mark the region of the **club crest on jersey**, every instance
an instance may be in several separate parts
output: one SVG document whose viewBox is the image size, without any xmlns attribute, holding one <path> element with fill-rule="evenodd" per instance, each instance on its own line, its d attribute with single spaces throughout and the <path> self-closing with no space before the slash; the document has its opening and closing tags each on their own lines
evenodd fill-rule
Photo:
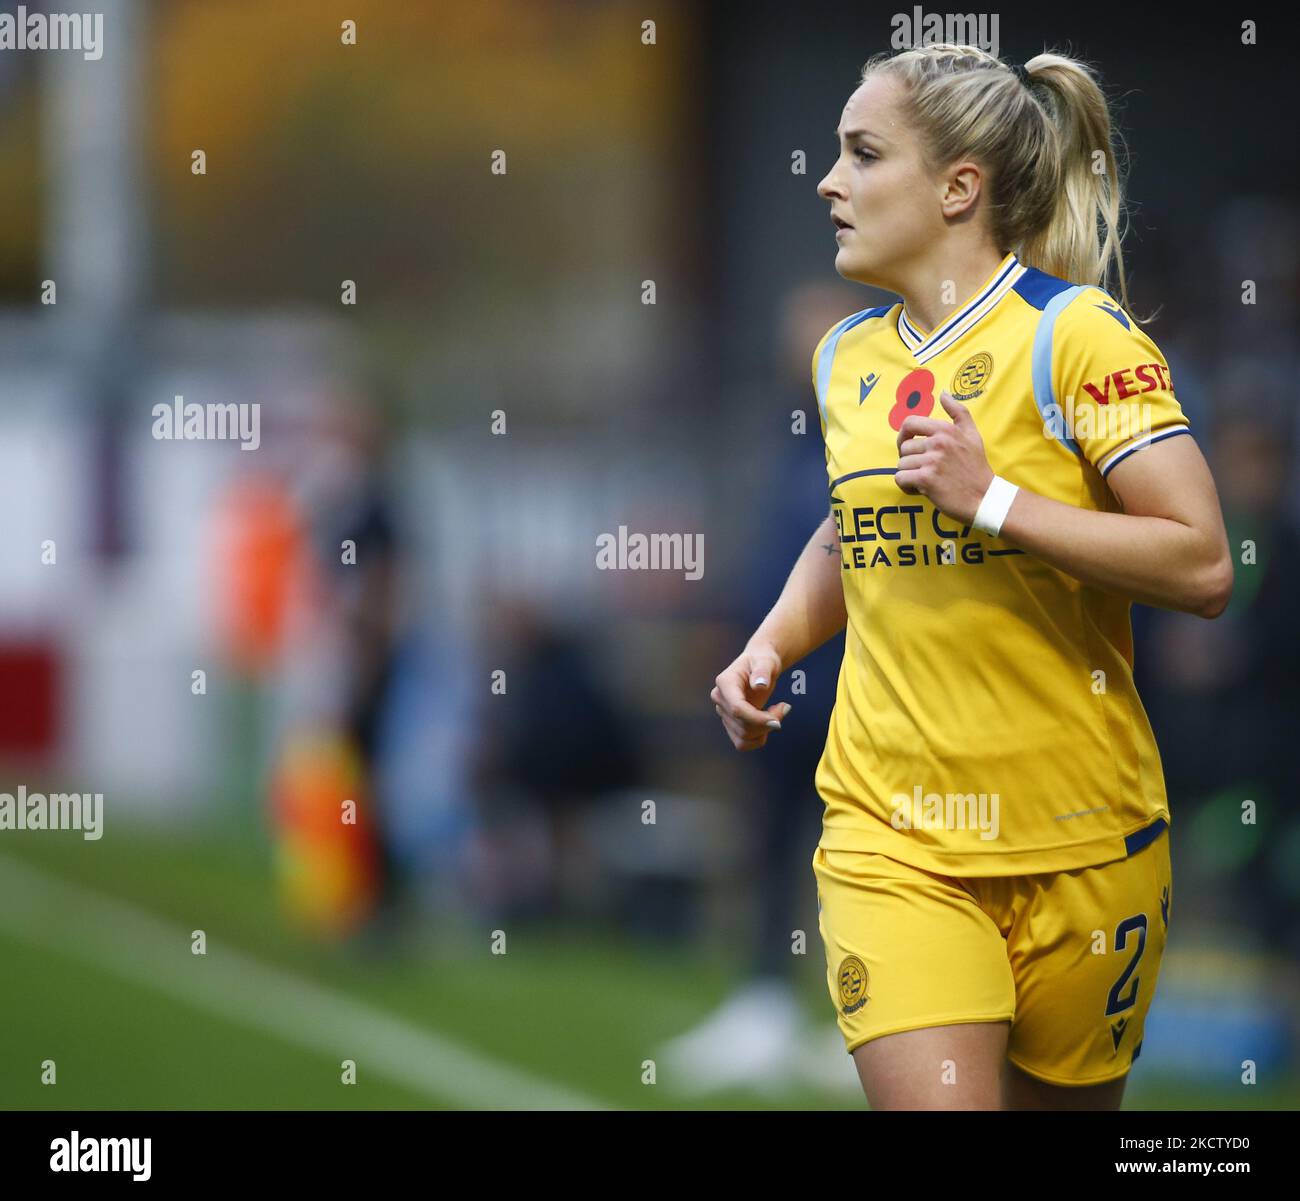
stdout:
<svg viewBox="0 0 1300 1201">
<path fill-rule="evenodd" d="M 982 352 L 974 355 L 966 360 L 955 374 L 949 389 L 954 398 L 963 402 L 967 402 L 981 395 L 984 391 L 993 370 L 993 360 L 990 354 Z"/>
<path fill-rule="evenodd" d="M 866 966 L 858 956 L 850 955 L 841 962 L 837 975 L 840 1002 L 843 1014 L 851 1014 L 867 1003 L 868 973 Z"/>
</svg>

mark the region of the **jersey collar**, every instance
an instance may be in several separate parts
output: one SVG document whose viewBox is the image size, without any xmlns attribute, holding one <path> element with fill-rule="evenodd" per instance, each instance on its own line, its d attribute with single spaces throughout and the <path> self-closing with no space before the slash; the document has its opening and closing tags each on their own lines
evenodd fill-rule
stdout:
<svg viewBox="0 0 1300 1201">
<path fill-rule="evenodd" d="M 919 364 L 924 362 L 945 350 L 992 311 L 1001 299 L 1014 285 L 1027 269 L 1019 263 L 1014 253 L 1008 253 L 993 273 L 968 301 L 928 335 L 923 335 L 915 323 L 908 318 L 905 305 L 900 305 L 897 325 L 899 336 Z"/>
</svg>

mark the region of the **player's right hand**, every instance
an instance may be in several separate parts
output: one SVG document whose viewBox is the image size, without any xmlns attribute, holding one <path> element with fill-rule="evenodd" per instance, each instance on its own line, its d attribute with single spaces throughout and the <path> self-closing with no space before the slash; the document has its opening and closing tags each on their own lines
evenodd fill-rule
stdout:
<svg viewBox="0 0 1300 1201">
<path fill-rule="evenodd" d="M 760 645 L 748 648 L 716 678 L 714 687 L 710 695 L 725 730 L 737 749 L 743 751 L 757 749 L 764 745 L 769 734 L 792 709 L 788 703 L 782 702 L 765 709 L 761 708 L 771 695 L 782 668 L 780 657 L 771 646 Z"/>
</svg>

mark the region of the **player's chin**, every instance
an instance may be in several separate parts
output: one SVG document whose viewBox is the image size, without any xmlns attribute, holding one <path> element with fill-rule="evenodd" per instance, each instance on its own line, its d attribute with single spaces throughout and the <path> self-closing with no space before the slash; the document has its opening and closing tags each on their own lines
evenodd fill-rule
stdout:
<svg viewBox="0 0 1300 1201">
<path fill-rule="evenodd" d="M 838 251 L 835 262 L 837 273 L 848 281 L 875 287 L 874 274 L 869 258 L 850 246 L 842 246 Z"/>
</svg>

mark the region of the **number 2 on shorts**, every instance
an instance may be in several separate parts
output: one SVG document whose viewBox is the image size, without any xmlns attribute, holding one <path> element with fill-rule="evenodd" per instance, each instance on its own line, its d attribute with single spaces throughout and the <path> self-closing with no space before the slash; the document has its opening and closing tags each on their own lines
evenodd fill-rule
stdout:
<svg viewBox="0 0 1300 1201">
<path fill-rule="evenodd" d="M 1136 1002 L 1139 980 L 1135 977 L 1126 996 L 1120 995 L 1136 968 L 1145 948 L 1147 929 L 1147 918 L 1145 913 L 1140 913 L 1122 920 L 1116 928 L 1114 950 L 1119 953 L 1125 949 L 1131 932 L 1136 931 L 1138 938 L 1136 951 L 1109 992 L 1105 1015 L 1109 1017 L 1131 1008 Z"/>
</svg>

